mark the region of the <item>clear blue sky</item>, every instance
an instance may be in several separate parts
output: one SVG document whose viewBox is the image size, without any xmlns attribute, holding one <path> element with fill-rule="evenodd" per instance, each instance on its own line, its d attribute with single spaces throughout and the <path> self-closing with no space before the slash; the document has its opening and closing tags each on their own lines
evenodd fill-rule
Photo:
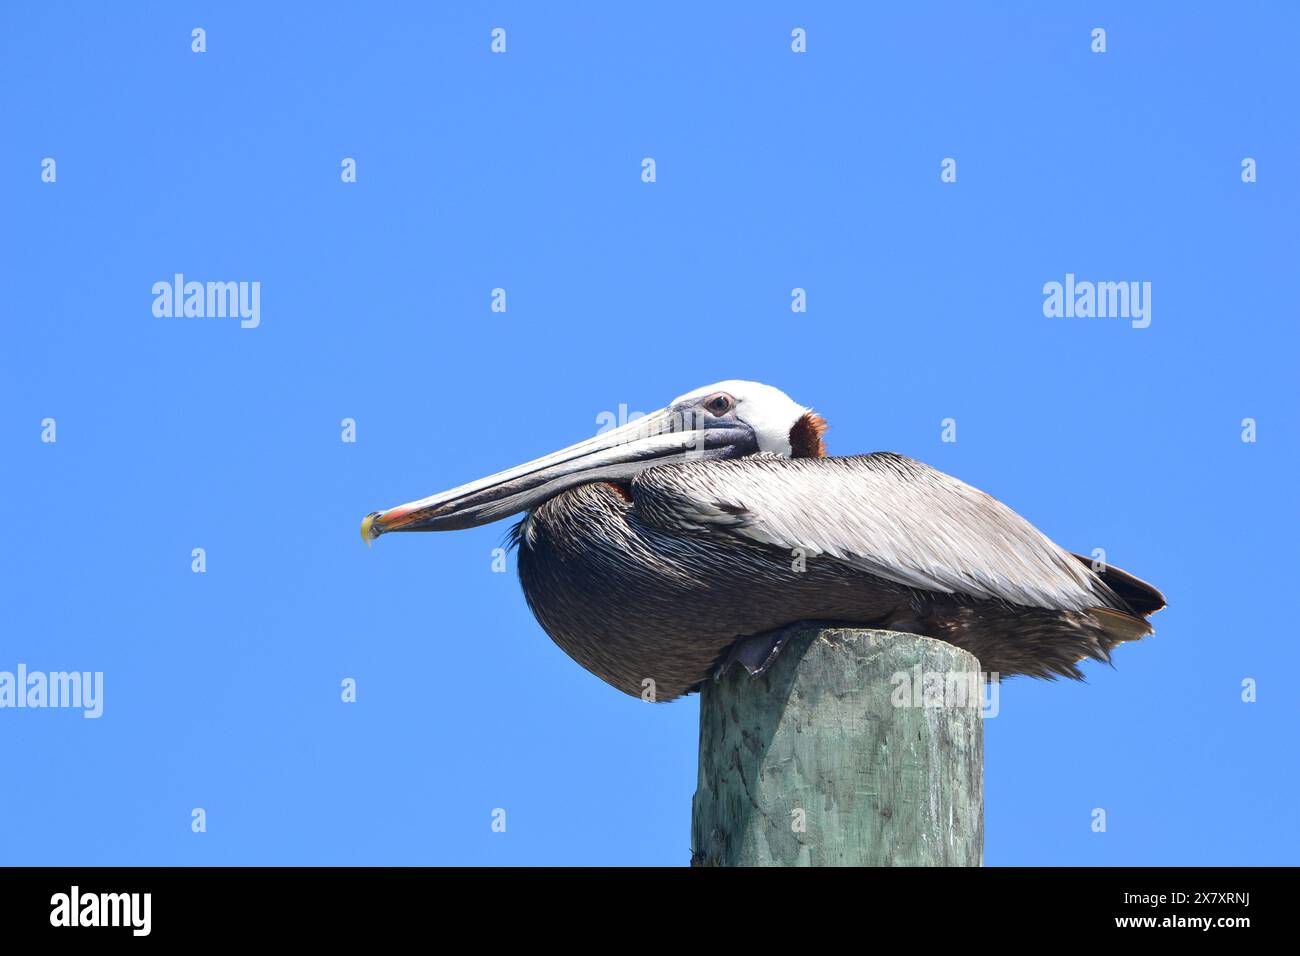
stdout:
<svg viewBox="0 0 1300 956">
<path fill-rule="evenodd" d="M 1182 4 L 1024 4 L 895 8 L 874 4 L 634 4 L 410 4 L 406 7 L 224 4 L 6 4 L 0 14 L 0 207 L 5 320 L 0 359 L 0 441 L 9 544 L 0 552 L 0 669 L 103 671 L 103 717 L 67 710 L 0 710 L 0 864 L 686 864 L 696 767 L 697 699 L 654 708 L 613 691 L 560 653 L 530 616 L 515 576 L 490 570 L 505 524 L 454 534 L 394 536 L 367 551 L 356 532 L 364 513 L 434 492 L 593 434 L 602 411 L 649 410 L 694 387 L 733 376 L 773 383 L 828 417 L 833 454 L 895 449 L 996 494 L 1072 551 L 1092 551 L 1160 586 L 1171 600 L 1154 637 L 1088 669 L 1086 685 L 1010 681 L 986 730 L 988 864 L 1297 863 L 1297 636 L 1294 628 L 1298 203 L 1297 14 L 1289 3 L 1229 5 L 1197 18 Z M 261 282 L 261 322 L 154 317 L 152 285 L 179 272 L 194 280 Z M 1043 284 L 1065 278 L 1152 282 L 1152 323 L 1043 316 Z M 507 30 L 507 54 L 490 53 L 491 28 Z M 808 312 L 791 313 L 791 288 L 807 289 Z M 792 28 L 807 29 L 808 53 L 791 53 Z M 489 310 L 492 288 L 507 289 L 507 314 Z M 1107 29 L 1107 53 L 1090 52 L 1092 28 Z M 939 181 L 944 157 L 957 159 L 957 183 Z M 1257 160 L 1258 183 L 1241 182 L 1242 158 Z M 191 52 L 192 28 L 207 29 L 207 53 Z M 657 183 L 641 182 L 642 158 L 657 160 Z M 342 158 L 356 159 L 358 182 L 341 182 Z M 345 677 L 357 680 L 358 702 L 339 701 Z M 207 811 L 207 833 L 190 832 L 194 807 Z M 1242 703 L 1242 679 L 1257 680 L 1258 702 Z M 193 548 L 206 549 L 207 573 L 191 573 Z M 1258 421 L 1256 443 L 1240 440 L 1245 417 Z"/>
</svg>

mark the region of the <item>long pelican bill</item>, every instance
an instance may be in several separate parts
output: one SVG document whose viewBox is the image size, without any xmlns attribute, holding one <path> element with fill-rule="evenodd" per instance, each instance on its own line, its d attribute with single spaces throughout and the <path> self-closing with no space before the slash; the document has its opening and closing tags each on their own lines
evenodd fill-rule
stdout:
<svg viewBox="0 0 1300 956">
<path fill-rule="evenodd" d="M 368 543 L 383 534 L 402 531 L 434 531 L 457 530 L 488 523 L 531 508 L 572 486 L 595 481 L 626 482 L 646 468 L 666 462 L 729 456 L 750 451 L 754 433 L 742 423 L 706 420 L 683 408 L 665 408 L 545 456 L 431 496 L 367 515 L 361 526 L 361 535 Z"/>
</svg>

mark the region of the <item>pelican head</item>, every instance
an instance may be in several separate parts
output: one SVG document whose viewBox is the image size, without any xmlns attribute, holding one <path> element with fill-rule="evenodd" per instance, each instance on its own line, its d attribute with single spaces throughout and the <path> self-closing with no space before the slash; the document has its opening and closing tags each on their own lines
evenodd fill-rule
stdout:
<svg viewBox="0 0 1300 956">
<path fill-rule="evenodd" d="M 625 484 L 645 469 L 678 461 L 736 458 L 761 453 L 793 457 L 818 457 L 824 454 L 820 434 L 826 427 L 823 420 L 776 388 L 756 382 L 731 380 L 708 385 L 680 396 L 664 408 L 556 452 L 444 492 L 368 515 L 361 524 L 362 538 L 369 542 L 388 532 L 457 530 L 492 522 L 535 507 L 569 488 L 592 481 Z"/>
</svg>

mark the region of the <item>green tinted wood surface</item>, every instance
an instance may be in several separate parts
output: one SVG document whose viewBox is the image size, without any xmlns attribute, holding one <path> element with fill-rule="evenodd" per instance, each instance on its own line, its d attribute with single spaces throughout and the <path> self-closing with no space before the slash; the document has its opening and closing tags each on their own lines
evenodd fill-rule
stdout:
<svg viewBox="0 0 1300 956">
<path fill-rule="evenodd" d="M 701 691 L 699 776 L 692 817 L 692 862 L 696 865 L 863 865 L 981 865 L 983 846 L 983 740 L 977 660 L 967 652 L 933 639 L 889 631 L 795 625 L 779 657 L 765 674 L 752 678 L 739 666 L 731 666 L 719 682 L 708 681 Z"/>
</svg>

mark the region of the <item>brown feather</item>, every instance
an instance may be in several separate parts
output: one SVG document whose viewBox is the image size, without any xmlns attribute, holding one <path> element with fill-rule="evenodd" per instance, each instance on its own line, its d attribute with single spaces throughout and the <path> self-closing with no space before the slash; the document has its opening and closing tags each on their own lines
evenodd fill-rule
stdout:
<svg viewBox="0 0 1300 956">
<path fill-rule="evenodd" d="M 1101 571 L 1094 571 L 1133 611 L 1140 615 L 1146 616 L 1163 609 L 1167 604 L 1161 592 L 1148 583 L 1116 567 L 1107 564 Z M 1077 559 L 1092 568 L 1094 559 L 1076 554 Z"/>
<path fill-rule="evenodd" d="M 825 420 L 815 413 L 805 412 L 792 427 L 789 436 L 792 458 L 826 458 L 826 448 L 822 436 L 829 426 Z"/>
</svg>

